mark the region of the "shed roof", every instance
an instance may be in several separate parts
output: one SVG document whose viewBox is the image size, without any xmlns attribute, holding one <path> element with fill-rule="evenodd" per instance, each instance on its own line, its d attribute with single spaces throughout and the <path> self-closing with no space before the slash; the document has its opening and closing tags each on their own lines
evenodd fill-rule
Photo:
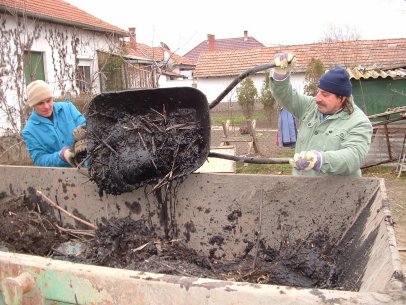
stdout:
<svg viewBox="0 0 406 305">
<path fill-rule="evenodd" d="M 368 79 L 372 78 L 375 79 L 380 77 L 383 78 L 387 78 L 389 77 L 393 79 L 406 79 L 406 69 L 402 68 L 386 70 L 375 69 L 367 70 L 361 66 L 357 66 L 359 67 L 347 68 L 347 70 L 351 78 L 358 80 L 361 79 Z"/>
</svg>

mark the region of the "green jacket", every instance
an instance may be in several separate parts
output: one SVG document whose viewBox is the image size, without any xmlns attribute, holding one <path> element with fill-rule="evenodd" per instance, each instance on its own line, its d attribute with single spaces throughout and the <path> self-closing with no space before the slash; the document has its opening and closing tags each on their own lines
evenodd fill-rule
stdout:
<svg viewBox="0 0 406 305">
<path fill-rule="evenodd" d="M 319 111 L 314 97 L 304 95 L 299 93 L 291 87 L 290 76 L 283 81 L 270 80 L 272 95 L 290 112 L 300 121 L 300 127 L 298 133 L 298 138 L 296 144 L 295 152 L 314 150 L 320 151 L 322 155 L 323 161 L 320 171 L 310 170 L 306 171 L 293 169 L 293 175 L 314 176 L 334 175 L 355 176 L 361 176 L 361 172 L 360 167 L 368 152 L 371 141 L 372 133 L 372 125 L 368 118 L 361 109 L 354 105 L 354 112 L 350 115 L 343 111 L 328 117 L 325 121 L 321 122 Z"/>
</svg>

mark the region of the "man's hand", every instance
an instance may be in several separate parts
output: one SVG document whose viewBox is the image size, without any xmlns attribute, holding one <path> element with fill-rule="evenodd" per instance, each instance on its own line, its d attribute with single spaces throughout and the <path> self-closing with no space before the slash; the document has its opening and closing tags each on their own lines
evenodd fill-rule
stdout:
<svg viewBox="0 0 406 305">
<path fill-rule="evenodd" d="M 315 150 L 311 150 L 313 151 L 304 151 L 295 154 L 293 159 L 289 160 L 290 164 L 296 168 L 298 170 L 309 170 L 313 169 L 316 170 L 320 170 L 320 169 L 322 165 L 322 156 L 320 152 Z"/>
<path fill-rule="evenodd" d="M 70 147 L 63 147 L 59 153 L 60 158 L 64 161 L 68 163 L 73 167 L 76 167 L 76 164 L 74 159 L 75 155 L 72 148 Z"/>
<path fill-rule="evenodd" d="M 292 53 L 279 53 L 274 56 L 274 61 L 276 66 L 273 73 L 273 78 L 277 80 L 281 80 L 287 77 L 288 74 L 292 69 L 296 61 L 296 56 Z"/>
</svg>

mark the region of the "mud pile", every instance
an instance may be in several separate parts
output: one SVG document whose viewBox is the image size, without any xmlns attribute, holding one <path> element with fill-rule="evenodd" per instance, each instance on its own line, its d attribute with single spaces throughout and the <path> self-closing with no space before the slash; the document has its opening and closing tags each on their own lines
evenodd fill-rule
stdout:
<svg viewBox="0 0 406 305">
<path fill-rule="evenodd" d="M 101 223 L 96 231 L 96 236 L 87 249 L 74 259 L 82 258 L 82 263 L 90 263 L 98 265 L 149 272 L 196 277 L 209 278 L 267 284 L 274 284 L 303 287 L 333 288 L 336 279 L 334 258 L 327 253 L 326 243 L 322 236 L 318 236 L 305 241 L 299 241 L 291 244 L 286 243 L 278 250 L 267 247 L 261 242 L 258 248 L 253 247 L 245 256 L 229 261 L 203 256 L 188 247 L 180 240 L 163 240 L 147 227 L 146 223 L 142 220 L 135 221 L 128 217 L 121 219 L 112 218 Z"/>
<path fill-rule="evenodd" d="M 206 257 L 187 247 L 181 239 L 164 239 L 156 234 L 143 219 L 136 221 L 129 217 L 121 218 L 102 219 L 94 232 L 65 228 L 47 209 L 41 209 L 42 203 L 28 205 L 23 196 L 6 201 L 0 200 L 1 213 L 0 222 L 3 234 L 0 235 L 0 250 L 52 257 L 58 259 L 81 263 L 143 271 L 176 275 L 258 283 L 335 289 L 339 270 L 335 269 L 336 253 L 327 240 L 322 235 L 310 236 L 307 240 L 281 241 L 279 249 L 271 249 L 262 240 L 258 243 L 251 241 L 251 246 L 243 256 L 231 261 L 224 260 L 210 256 Z"/>
<path fill-rule="evenodd" d="M 97 96 L 92 102 L 86 115 L 87 121 L 87 130 L 89 165 L 89 172 L 92 180 L 106 193 L 115 195 L 127 192 L 148 184 L 155 184 L 157 188 L 175 179 L 191 173 L 202 165 L 207 158 L 210 144 L 210 124 L 207 101 L 201 93 L 192 88 L 174 89 L 141 90 L 104 94 Z"/>
<path fill-rule="evenodd" d="M 33 206 L 23 196 L 3 201 L 0 193 L 0 225 L 2 232 L 0 235 L 0 250 L 21 253 L 43 256 L 48 256 L 52 255 L 54 249 L 59 245 L 73 238 L 58 228 L 61 225 L 54 216 L 49 213 L 44 205 L 40 204 Z"/>
<path fill-rule="evenodd" d="M 150 183 L 155 183 L 162 179 L 161 184 L 183 174 L 189 173 L 189 169 L 194 167 L 200 153 L 199 147 L 205 143 L 200 133 L 198 123 L 194 120 L 195 114 L 191 109 L 180 109 L 166 116 L 160 113 L 152 112 L 145 115 L 125 115 L 117 120 L 113 126 L 99 126 L 97 130 L 104 130 L 103 134 L 91 133 L 87 135 L 91 139 L 88 153 L 92 156 L 89 161 L 90 174 L 99 187 L 111 194 L 121 194 Z"/>
</svg>

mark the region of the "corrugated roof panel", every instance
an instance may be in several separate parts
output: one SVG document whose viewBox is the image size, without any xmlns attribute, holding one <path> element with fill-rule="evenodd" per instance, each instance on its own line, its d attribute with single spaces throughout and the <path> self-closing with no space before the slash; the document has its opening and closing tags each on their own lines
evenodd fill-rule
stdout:
<svg viewBox="0 0 406 305">
<path fill-rule="evenodd" d="M 361 79 L 367 79 L 371 78 L 376 79 L 380 77 L 385 78 L 389 77 L 394 79 L 405 78 L 406 80 L 406 69 L 402 68 L 389 70 L 384 70 L 376 69 L 366 70 L 365 68 L 361 67 L 354 67 L 352 68 L 347 68 L 347 72 L 349 73 L 350 77 L 350 78 L 358 80 Z"/>
</svg>

